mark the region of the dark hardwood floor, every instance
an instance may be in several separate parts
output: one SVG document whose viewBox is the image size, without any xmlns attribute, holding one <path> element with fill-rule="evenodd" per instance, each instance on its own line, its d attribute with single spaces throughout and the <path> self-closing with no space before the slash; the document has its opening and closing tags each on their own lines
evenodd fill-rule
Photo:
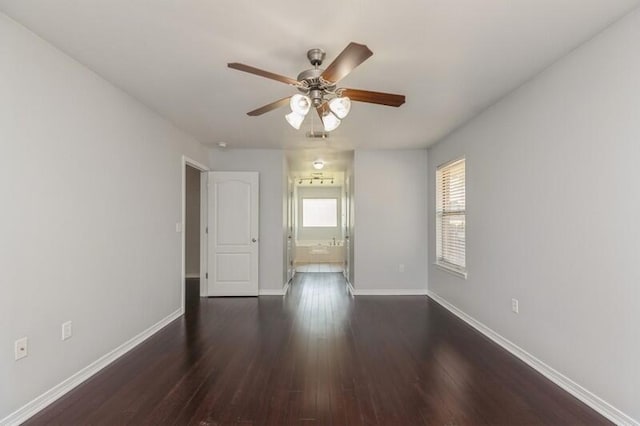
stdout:
<svg viewBox="0 0 640 426">
<path fill-rule="evenodd" d="M 187 314 L 30 420 L 27 424 L 94 425 L 429 425 L 586 425 L 609 424 L 606 420 L 484 337 L 426 297 L 349 297 L 340 273 L 305 273 L 298 274 L 288 297 L 232 298 L 199 299 L 195 284 L 195 296 L 189 293 Z"/>
</svg>

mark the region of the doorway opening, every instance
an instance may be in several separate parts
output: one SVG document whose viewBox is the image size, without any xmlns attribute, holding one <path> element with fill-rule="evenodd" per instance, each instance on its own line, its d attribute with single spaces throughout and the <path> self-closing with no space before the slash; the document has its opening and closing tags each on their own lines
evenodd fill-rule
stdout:
<svg viewBox="0 0 640 426">
<path fill-rule="evenodd" d="M 185 170 L 185 204 L 184 225 L 185 259 L 184 263 L 185 271 L 185 312 L 188 312 L 197 307 L 200 295 L 200 223 L 201 201 L 201 171 L 187 164 Z"/>
<path fill-rule="evenodd" d="M 343 273 L 348 282 L 352 270 L 351 251 L 351 242 L 353 230 L 353 218 L 352 211 L 353 151 L 328 152 L 324 150 L 297 152 L 288 153 L 289 179 L 290 185 L 288 205 L 289 212 L 287 258 L 295 273 L 316 273 L 320 272 L 333 273 Z M 321 170 L 316 166 L 321 163 Z"/>
<path fill-rule="evenodd" d="M 206 175 L 207 167 L 194 160 L 182 156 L 182 219 L 175 229 L 181 231 L 182 246 L 181 289 L 182 309 L 185 313 L 198 306 L 199 297 L 203 295 L 202 287 L 206 285 L 206 259 L 206 238 Z"/>
</svg>

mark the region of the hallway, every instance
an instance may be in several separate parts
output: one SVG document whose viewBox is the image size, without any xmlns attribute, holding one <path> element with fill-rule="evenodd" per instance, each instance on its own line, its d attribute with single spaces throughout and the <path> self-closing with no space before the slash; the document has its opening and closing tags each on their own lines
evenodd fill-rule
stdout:
<svg viewBox="0 0 640 426">
<path fill-rule="evenodd" d="M 78 424 L 111 425 L 117 424 L 272 425 L 332 425 L 572 424 L 608 424 L 606 420 L 460 321 L 426 297 L 349 297 L 341 273 L 298 273 L 288 297 L 232 298 L 186 298 L 190 307 L 186 315 L 30 420 L 28 424 Z"/>
</svg>

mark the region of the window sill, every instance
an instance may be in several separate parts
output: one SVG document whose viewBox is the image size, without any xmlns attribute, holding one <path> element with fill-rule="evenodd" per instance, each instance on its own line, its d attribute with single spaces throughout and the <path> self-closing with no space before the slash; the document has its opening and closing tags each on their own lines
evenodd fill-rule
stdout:
<svg viewBox="0 0 640 426">
<path fill-rule="evenodd" d="M 467 272 L 456 268 L 447 264 L 440 262 L 437 261 L 433 263 L 437 267 L 442 270 L 458 277 L 462 278 L 466 280 L 467 278 Z"/>
</svg>

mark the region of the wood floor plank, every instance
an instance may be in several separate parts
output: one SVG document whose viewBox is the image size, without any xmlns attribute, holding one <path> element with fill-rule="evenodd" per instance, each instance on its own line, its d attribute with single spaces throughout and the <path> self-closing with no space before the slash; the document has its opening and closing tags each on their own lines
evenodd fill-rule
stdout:
<svg viewBox="0 0 640 426">
<path fill-rule="evenodd" d="M 198 281 L 187 282 L 187 314 L 28 421 L 26 425 L 338 425 L 601 425 L 609 422 L 428 298 L 416 296 L 389 297 L 363 296 L 350 298 L 341 273 L 298 273 L 286 298 L 272 296 L 256 298 L 198 298 Z"/>
</svg>

